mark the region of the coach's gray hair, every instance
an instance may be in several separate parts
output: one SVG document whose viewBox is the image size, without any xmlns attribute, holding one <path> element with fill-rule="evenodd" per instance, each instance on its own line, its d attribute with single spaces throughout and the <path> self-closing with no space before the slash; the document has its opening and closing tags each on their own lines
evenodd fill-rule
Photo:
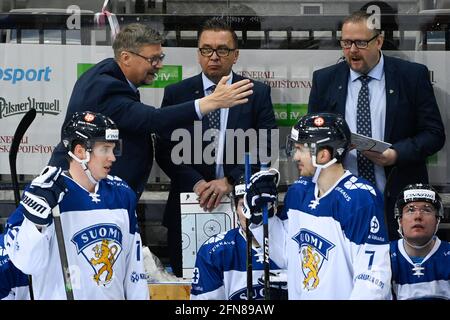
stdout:
<svg viewBox="0 0 450 320">
<path fill-rule="evenodd" d="M 163 43 L 163 37 L 159 33 L 159 32 L 148 26 L 143 24 L 133 23 L 128 25 L 117 34 L 112 46 L 114 53 L 115 59 L 118 59 L 122 51 L 128 51 L 139 52 L 141 47 L 146 45 L 159 44 Z"/>
</svg>

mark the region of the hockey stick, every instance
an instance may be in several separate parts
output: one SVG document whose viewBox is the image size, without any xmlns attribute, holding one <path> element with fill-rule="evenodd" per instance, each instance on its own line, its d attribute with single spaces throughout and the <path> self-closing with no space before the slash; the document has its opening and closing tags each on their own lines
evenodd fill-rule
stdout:
<svg viewBox="0 0 450 320">
<path fill-rule="evenodd" d="M 36 109 L 30 109 L 23 117 L 20 122 L 14 134 L 9 153 L 9 160 L 11 175 L 12 182 L 14 194 L 15 204 L 17 208 L 19 206 L 20 198 L 19 186 L 17 176 L 16 166 L 16 162 L 19 146 L 22 139 L 26 131 L 34 120 L 36 116 Z"/>
<path fill-rule="evenodd" d="M 266 204 L 263 207 L 263 241 L 264 263 L 264 294 L 265 300 L 270 300 L 270 272 L 269 249 L 269 240 L 268 217 L 268 209 Z M 261 170 L 266 170 L 268 169 L 266 164 L 261 164 Z"/>
<path fill-rule="evenodd" d="M 15 204 L 18 208 L 20 200 L 20 194 L 18 181 L 17 174 L 16 161 L 19 147 L 20 143 L 23 138 L 25 133 L 31 124 L 34 120 L 36 116 L 36 109 L 30 109 L 23 117 L 20 122 L 14 134 L 9 153 L 9 160 L 11 176 L 12 183 L 14 195 Z M 30 299 L 34 301 L 34 296 L 32 288 L 32 280 L 31 275 L 28 275 L 29 285 L 29 289 Z"/>
<path fill-rule="evenodd" d="M 253 280 L 252 251 L 252 245 L 253 239 L 252 234 L 249 227 L 250 225 L 250 219 L 246 219 L 246 236 L 247 248 L 246 252 L 247 276 L 247 300 L 253 300 Z M 251 172 L 250 159 L 250 155 L 247 151 L 244 156 L 245 168 L 245 179 L 246 191 L 248 190 L 248 186 L 250 181 Z"/>
<path fill-rule="evenodd" d="M 67 254 L 65 244 L 62 227 L 60 214 L 59 205 L 56 205 L 52 210 L 54 220 L 56 237 L 58 245 L 58 249 L 60 257 L 65 289 L 66 295 L 67 300 L 74 300 L 73 291 L 70 275 L 70 270 L 69 270 Z"/>
</svg>

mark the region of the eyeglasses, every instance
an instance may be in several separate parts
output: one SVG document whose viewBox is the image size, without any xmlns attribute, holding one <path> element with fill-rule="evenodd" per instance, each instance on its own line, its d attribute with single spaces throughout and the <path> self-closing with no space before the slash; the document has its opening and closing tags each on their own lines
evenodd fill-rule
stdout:
<svg viewBox="0 0 450 320">
<path fill-rule="evenodd" d="M 215 51 L 218 57 L 225 57 L 229 55 L 230 53 L 231 52 L 236 50 L 236 48 L 232 49 L 226 47 L 222 47 L 217 49 L 207 48 L 199 48 L 199 50 L 202 56 L 206 57 L 210 57 L 212 56 Z"/>
<path fill-rule="evenodd" d="M 131 51 L 127 51 L 138 56 L 144 59 L 153 66 L 155 66 L 157 65 L 164 60 L 165 56 L 165 55 L 163 52 L 161 55 L 153 57 L 146 57 L 138 53 Z"/>
<path fill-rule="evenodd" d="M 412 215 L 416 212 L 418 211 L 422 214 L 427 215 L 435 215 L 436 213 L 436 211 L 434 207 L 430 205 L 425 205 L 418 207 L 420 206 L 412 205 L 406 205 L 403 209 L 403 214 Z"/>
<path fill-rule="evenodd" d="M 340 44 L 342 48 L 346 49 L 350 49 L 354 43 L 358 49 L 363 49 L 367 48 L 370 42 L 379 36 L 379 34 L 377 34 L 368 40 L 348 40 L 344 39 L 340 40 Z"/>
</svg>

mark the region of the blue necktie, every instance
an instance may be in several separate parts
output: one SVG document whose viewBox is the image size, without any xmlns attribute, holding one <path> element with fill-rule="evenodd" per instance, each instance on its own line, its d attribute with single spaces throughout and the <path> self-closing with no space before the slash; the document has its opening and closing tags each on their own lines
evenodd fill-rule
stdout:
<svg viewBox="0 0 450 320">
<path fill-rule="evenodd" d="M 370 137 L 372 137 L 371 125 L 370 100 L 368 83 L 373 78 L 366 76 L 362 76 L 358 78 L 361 82 L 361 88 L 358 95 L 357 108 L 357 133 Z M 375 175 L 374 164 L 370 160 L 363 156 L 361 152 L 357 150 L 357 158 L 358 170 L 359 176 L 363 177 L 375 185 Z"/>
</svg>

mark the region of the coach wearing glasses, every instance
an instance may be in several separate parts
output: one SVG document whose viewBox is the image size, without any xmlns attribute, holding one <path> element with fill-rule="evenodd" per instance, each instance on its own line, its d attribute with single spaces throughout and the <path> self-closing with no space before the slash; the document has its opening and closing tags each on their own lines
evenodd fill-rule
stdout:
<svg viewBox="0 0 450 320">
<path fill-rule="evenodd" d="M 243 82 L 237 83 L 230 86 L 225 84 L 226 78 L 221 83 L 213 96 L 191 101 L 186 100 L 181 105 L 168 108 L 160 109 L 141 103 L 138 87 L 152 83 L 157 73 L 163 66 L 164 55 L 161 45 L 163 39 L 158 32 L 143 24 L 129 24 L 118 33 L 113 43 L 114 58 L 108 58 L 98 63 L 79 78 L 75 84 L 68 106 L 64 124 L 68 121 L 75 112 L 90 111 L 101 113 L 109 117 L 118 125 L 123 143 L 122 153 L 111 170 L 111 174 L 118 176 L 127 182 L 130 187 L 136 192 L 138 200 L 143 191 L 151 170 L 153 159 L 153 148 L 151 133 L 172 130 L 178 126 L 192 123 L 208 113 L 219 108 L 226 108 L 239 104 L 246 103 L 251 92 L 252 84 Z M 55 150 L 50 161 L 50 165 L 68 168 L 64 146 L 60 143 Z"/>
<path fill-rule="evenodd" d="M 214 140 L 216 148 L 212 163 L 207 161 L 195 150 L 193 140 L 190 161 L 177 165 L 171 160 L 171 151 L 178 142 L 171 142 L 170 135 L 158 137 L 156 148 L 156 159 L 158 163 L 171 180 L 171 188 L 165 211 L 164 224 L 168 229 L 168 241 L 171 265 L 175 274 L 180 276 L 182 272 L 181 256 L 182 256 L 180 205 L 179 192 L 195 192 L 199 197 L 200 205 L 206 210 L 211 210 L 218 205 L 222 197 L 230 192 L 234 183 L 244 171 L 243 160 L 243 154 L 237 154 L 236 148 L 237 141 L 227 141 L 225 137 L 225 129 L 256 129 L 272 129 L 276 126 L 270 91 L 270 87 L 257 81 L 253 81 L 254 85 L 252 95 L 247 103 L 232 109 L 209 114 L 200 124 L 203 133 L 208 129 L 216 129 L 218 133 Z M 172 105 L 207 96 L 213 91 L 221 77 L 231 75 L 228 83 L 234 83 L 244 78 L 232 72 L 232 66 L 237 62 L 239 55 L 237 36 L 232 28 L 222 18 L 213 18 L 206 21 L 199 32 L 198 47 L 198 61 L 202 69 L 202 73 L 165 88 L 162 106 Z M 209 154 L 207 147 L 212 141 L 198 141 L 202 147 L 201 151 Z M 194 125 L 184 127 L 194 136 Z M 228 152 L 234 152 L 232 161 L 227 156 Z M 270 148 L 270 139 L 268 139 L 267 148 Z M 200 162 L 195 163 L 196 158 L 201 158 Z"/>
<path fill-rule="evenodd" d="M 359 152 L 352 150 L 344 161 L 345 167 L 355 174 L 372 182 L 385 194 L 386 214 L 390 240 L 398 239 L 396 223 L 393 210 L 396 197 L 406 185 L 416 183 L 428 183 L 428 175 L 426 165 L 426 158 L 438 152 L 445 143 L 445 132 L 427 67 L 423 65 L 387 56 L 382 53 L 383 37 L 380 30 L 376 29 L 372 23 L 374 19 L 365 12 L 356 12 L 343 20 L 340 43 L 345 61 L 314 72 L 308 107 L 308 112 L 334 112 L 344 115 L 351 131 L 391 143 L 392 147 L 381 153 L 370 151 Z"/>
</svg>

